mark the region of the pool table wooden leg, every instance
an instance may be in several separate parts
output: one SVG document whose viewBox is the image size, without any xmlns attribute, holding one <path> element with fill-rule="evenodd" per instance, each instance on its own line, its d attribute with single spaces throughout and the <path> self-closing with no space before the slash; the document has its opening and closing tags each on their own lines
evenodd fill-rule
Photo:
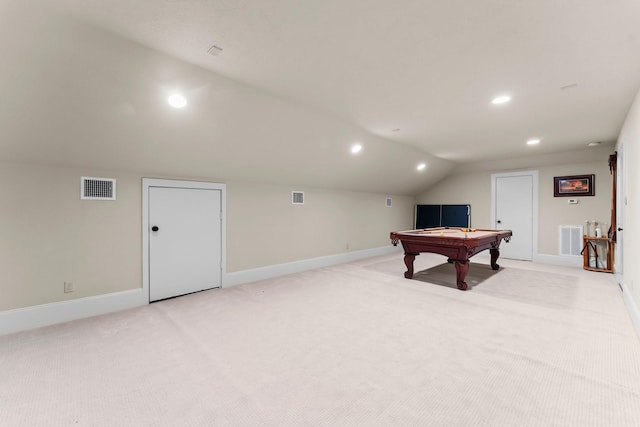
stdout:
<svg viewBox="0 0 640 427">
<path fill-rule="evenodd" d="M 463 290 L 467 290 L 467 285 L 464 280 L 466 276 L 469 269 L 469 264 L 468 260 L 464 261 L 455 260 L 456 276 L 457 285 L 458 289 Z"/>
<path fill-rule="evenodd" d="M 408 270 L 404 273 L 404 277 L 408 279 L 412 279 L 414 271 L 414 267 L 413 265 L 415 258 L 418 254 L 412 253 L 405 253 L 404 262 Z"/>
<path fill-rule="evenodd" d="M 499 256 L 499 249 L 495 248 L 491 248 L 490 250 L 491 260 L 491 266 L 493 270 L 497 270 L 499 269 L 499 265 L 497 264 L 497 260 Z"/>
</svg>

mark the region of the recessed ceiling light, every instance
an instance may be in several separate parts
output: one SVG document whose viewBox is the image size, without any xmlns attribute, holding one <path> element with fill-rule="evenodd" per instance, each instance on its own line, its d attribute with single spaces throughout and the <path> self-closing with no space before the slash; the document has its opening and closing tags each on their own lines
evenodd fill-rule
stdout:
<svg viewBox="0 0 640 427">
<path fill-rule="evenodd" d="M 174 94 L 168 97 L 168 104 L 175 108 L 182 108 L 186 106 L 187 102 L 185 97 L 179 94 Z"/>
<path fill-rule="evenodd" d="M 540 139 L 534 138 L 527 140 L 527 145 L 536 145 L 540 143 Z"/>
<path fill-rule="evenodd" d="M 422 163 L 418 164 L 416 168 L 418 171 L 422 171 L 426 169 L 427 165 L 425 163 Z"/>
<path fill-rule="evenodd" d="M 361 144 L 353 144 L 351 148 L 351 152 L 354 154 L 359 153 L 362 149 L 363 148 Z"/>
<path fill-rule="evenodd" d="M 495 105 L 502 104 L 509 102 L 511 100 L 511 96 L 507 95 L 502 95 L 494 98 L 491 102 L 491 103 Z"/>
<path fill-rule="evenodd" d="M 590 147 L 595 147 L 601 145 L 601 142 L 599 141 L 595 142 L 592 142 L 587 145 Z"/>
</svg>

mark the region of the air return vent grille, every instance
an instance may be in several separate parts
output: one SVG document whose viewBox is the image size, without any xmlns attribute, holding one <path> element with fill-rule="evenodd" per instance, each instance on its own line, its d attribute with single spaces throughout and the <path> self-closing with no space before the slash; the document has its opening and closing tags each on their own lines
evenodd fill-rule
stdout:
<svg viewBox="0 0 640 427">
<path fill-rule="evenodd" d="M 116 179 L 90 177 L 81 177 L 81 199 L 86 200 L 116 200 Z"/>
<path fill-rule="evenodd" d="M 392 198 L 390 197 L 386 197 L 386 207 L 392 207 Z"/>
<path fill-rule="evenodd" d="M 564 225 L 560 227 L 560 255 L 572 255 L 579 256 L 582 248 L 582 242 L 583 230 L 582 226 L 570 226 Z"/>
<path fill-rule="evenodd" d="M 304 192 L 298 191 L 293 191 L 292 194 L 292 204 L 304 204 Z"/>
</svg>

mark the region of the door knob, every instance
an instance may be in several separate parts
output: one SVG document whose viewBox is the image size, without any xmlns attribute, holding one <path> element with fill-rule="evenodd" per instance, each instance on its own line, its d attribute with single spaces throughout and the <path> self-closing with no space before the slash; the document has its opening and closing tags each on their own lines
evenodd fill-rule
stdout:
<svg viewBox="0 0 640 427">
<path fill-rule="evenodd" d="M 501 224 L 501 220 L 497 220 L 497 223 L 500 224 Z"/>
<path fill-rule="evenodd" d="M 623 228 L 618 227 L 617 230 L 618 231 L 623 231 Z"/>
<path fill-rule="evenodd" d="M 159 229 L 159 227 L 157 226 L 153 226 L 152 229 L 153 232 L 157 232 Z"/>
</svg>

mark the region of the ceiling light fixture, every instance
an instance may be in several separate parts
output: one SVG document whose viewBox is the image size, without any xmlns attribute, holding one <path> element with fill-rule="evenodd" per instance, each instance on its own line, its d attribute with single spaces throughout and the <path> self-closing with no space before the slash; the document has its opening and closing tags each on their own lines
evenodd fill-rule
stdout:
<svg viewBox="0 0 640 427">
<path fill-rule="evenodd" d="M 594 147 L 602 145 L 601 144 L 601 142 L 599 141 L 595 142 L 588 143 L 589 148 L 590 147 Z"/>
<path fill-rule="evenodd" d="M 393 132 L 398 132 L 402 129 L 398 128 L 396 128 L 391 131 Z"/>
<path fill-rule="evenodd" d="M 418 171 L 422 171 L 426 169 L 427 165 L 425 163 L 422 163 L 418 164 L 416 168 Z"/>
<path fill-rule="evenodd" d="M 173 95 L 169 96 L 168 101 L 169 105 L 170 105 L 175 108 L 181 108 L 185 107 L 187 103 L 186 99 L 183 95 L 179 94 L 171 94 Z"/>
<path fill-rule="evenodd" d="M 507 95 L 502 95 L 494 98 L 491 102 L 492 104 L 497 105 L 506 103 L 510 101 L 511 100 L 511 96 Z"/>
<path fill-rule="evenodd" d="M 534 138 L 533 139 L 529 139 L 527 142 L 527 145 L 536 145 L 540 143 L 540 139 Z"/>
<path fill-rule="evenodd" d="M 363 148 L 361 144 L 353 144 L 351 148 L 351 153 L 355 154 L 359 153 L 362 149 Z"/>
</svg>

